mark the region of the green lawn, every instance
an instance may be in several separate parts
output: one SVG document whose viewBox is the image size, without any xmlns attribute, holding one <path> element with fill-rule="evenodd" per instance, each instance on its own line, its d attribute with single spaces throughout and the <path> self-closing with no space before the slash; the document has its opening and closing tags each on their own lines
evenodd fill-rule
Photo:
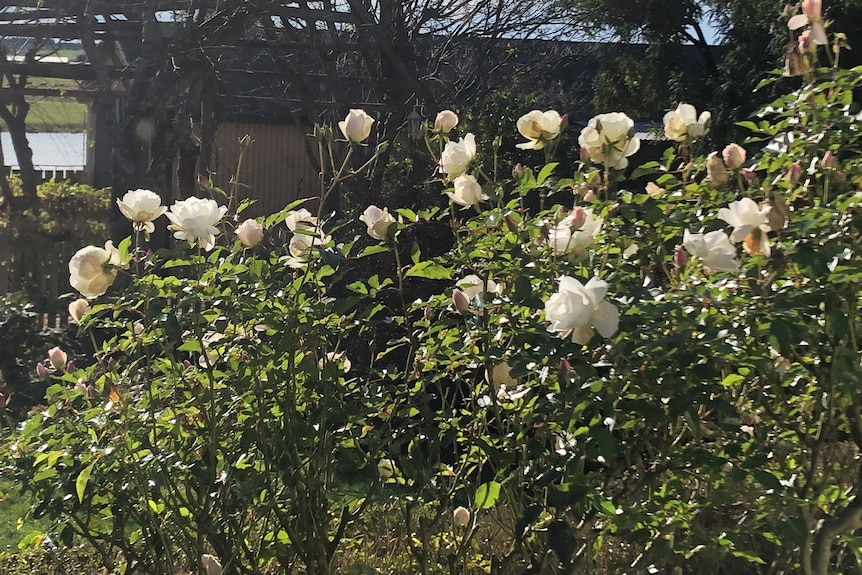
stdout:
<svg viewBox="0 0 862 575">
<path fill-rule="evenodd" d="M 17 545 L 25 535 L 40 527 L 39 523 L 31 519 L 27 520 L 19 531 L 18 524 L 19 518 L 26 515 L 30 507 L 29 498 L 20 494 L 20 489 L 11 482 L 5 479 L 0 479 L 0 553 L 11 551 L 17 551 Z"/>
<path fill-rule="evenodd" d="M 27 127 L 29 132 L 80 132 L 86 130 L 87 106 L 71 99 L 40 98 L 31 102 L 31 107 L 27 119 Z"/>
</svg>

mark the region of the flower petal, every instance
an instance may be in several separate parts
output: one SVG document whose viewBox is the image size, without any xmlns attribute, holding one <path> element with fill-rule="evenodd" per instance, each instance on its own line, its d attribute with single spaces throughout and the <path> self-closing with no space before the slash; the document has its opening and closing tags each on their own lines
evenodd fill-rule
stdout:
<svg viewBox="0 0 862 575">
<path fill-rule="evenodd" d="M 599 334 L 606 338 L 611 337 L 617 330 L 619 326 L 619 313 L 617 308 L 609 302 L 603 300 L 593 313 L 591 317 L 592 323 Z"/>
</svg>

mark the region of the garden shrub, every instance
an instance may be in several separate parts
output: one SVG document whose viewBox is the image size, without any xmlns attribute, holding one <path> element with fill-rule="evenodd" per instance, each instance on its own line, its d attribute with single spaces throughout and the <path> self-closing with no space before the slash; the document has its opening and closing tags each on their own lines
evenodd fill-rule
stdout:
<svg viewBox="0 0 862 575">
<path fill-rule="evenodd" d="M 38 202 L 36 206 L 21 213 L 0 215 L 0 240 L 8 247 L 12 260 L 1 263 L 12 273 L 11 284 L 15 291 L 19 291 L 41 312 L 64 312 L 66 304 L 46 297 L 44 281 L 47 276 L 62 272 L 65 278 L 65 264 L 80 246 L 95 242 L 108 234 L 107 223 L 113 213 L 108 189 L 95 189 L 90 186 L 66 180 L 56 181 L 52 179 L 39 185 L 37 189 Z M 20 195 L 20 182 L 14 175 L 10 179 L 13 195 Z"/>
<path fill-rule="evenodd" d="M 166 208 L 154 205 L 149 191 L 132 191 L 122 200 L 136 233 L 117 245 L 82 247 L 71 260 L 72 286 L 93 301 L 77 308 L 82 331 L 106 330 L 92 366 L 76 369 L 54 360 L 46 407 L 22 424 L 8 448 L 5 469 L 35 496 L 35 515 L 55 521 L 58 543 L 89 542 L 107 568 L 141 572 L 308 573 L 407 571 L 422 573 L 726 572 L 823 574 L 859 570 L 862 500 L 858 499 L 862 421 L 859 328 L 862 177 L 859 104 L 853 99 L 862 69 L 817 68 L 817 46 L 800 40 L 803 82 L 748 123 L 750 141 L 704 150 L 705 118 L 685 104 L 665 116 L 665 133 L 673 142 L 662 158 L 629 171 L 641 149 L 631 118 L 620 112 L 600 114 L 579 132 L 579 161 L 556 163 L 553 153 L 564 124 L 556 112 L 529 111 L 517 121 L 524 160 L 511 177 L 493 176 L 498 144 L 461 132 L 428 132 L 438 179 L 449 205 L 417 209 L 368 206 L 354 222 L 332 222 L 294 202 L 278 213 L 237 225 L 213 199 L 189 198 Z M 350 142 L 346 157 L 321 158 L 321 165 L 348 166 L 370 131 L 369 116 L 353 109 L 340 130 Z M 178 242 L 168 249 L 148 251 L 147 235 L 164 212 Z M 355 172 L 335 168 L 317 206 Z M 423 229 L 444 227 L 451 243 L 422 245 Z M 820 26 L 819 3 L 806 2 L 804 27 Z M 109 291 L 120 273 L 132 276 L 126 289 Z"/>
</svg>

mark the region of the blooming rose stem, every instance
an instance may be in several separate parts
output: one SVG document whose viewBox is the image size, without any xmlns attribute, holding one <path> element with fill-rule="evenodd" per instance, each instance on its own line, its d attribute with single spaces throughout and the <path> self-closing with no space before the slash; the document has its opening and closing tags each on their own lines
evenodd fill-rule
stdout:
<svg viewBox="0 0 862 575">
<path fill-rule="evenodd" d="M 136 277 L 141 277 L 141 263 L 138 257 L 139 251 L 141 250 L 140 245 L 140 230 L 135 228 L 134 233 L 134 239 L 133 250 L 135 266 L 135 271 Z"/>
</svg>

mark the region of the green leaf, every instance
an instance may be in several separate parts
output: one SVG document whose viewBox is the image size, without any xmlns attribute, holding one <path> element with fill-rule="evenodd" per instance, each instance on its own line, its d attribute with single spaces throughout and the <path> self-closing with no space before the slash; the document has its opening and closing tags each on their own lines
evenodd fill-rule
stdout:
<svg viewBox="0 0 862 575">
<path fill-rule="evenodd" d="M 480 485 L 476 491 L 474 500 L 477 507 L 477 509 L 487 509 L 493 507 L 500 495 L 501 483 L 494 481 L 493 481 Z"/>
<path fill-rule="evenodd" d="M 558 162 L 553 162 L 544 166 L 539 173 L 537 177 L 537 181 L 538 185 L 542 185 L 545 181 L 552 173 L 559 164 Z"/>
<path fill-rule="evenodd" d="M 375 245 L 370 245 L 363 249 L 361 253 L 358 256 L 359 258 L 389 251 L 389 249 L 386 245 L 382 244 Z"/>
<path fill-rule="evenodd" d="M 81 471 L 78 476 L 75 483 L 77 496 L 78 496 L 79 502 L 83 502 L 84 493 L 90 477 L 92 471 L 96 463 L 92 463 Z"/>
<path fill-rule="evenodd" d="M 395 211 L 399 214 L 405 218 L 410 221 L 415 222 L 419 221 L 419 217 L 417 215 L 414 211 L 407 208 L 400 208 Z"/>
<path fill-rule="evenodd" d="M 180 351 L 191 352 L 201 352 L 202 350 L 200 342 L 197 340 L 189 340 L 180 345 L 177 349 Z"/>
<path fill-rule="evenodd" d="M 422 261 L 410 268 L 405 275 L 405 277 L 418 277 L 430 279 L 451 279 L 452 275 L 452 269 L 440 265 L 430 261 Z"/>
</svg>

